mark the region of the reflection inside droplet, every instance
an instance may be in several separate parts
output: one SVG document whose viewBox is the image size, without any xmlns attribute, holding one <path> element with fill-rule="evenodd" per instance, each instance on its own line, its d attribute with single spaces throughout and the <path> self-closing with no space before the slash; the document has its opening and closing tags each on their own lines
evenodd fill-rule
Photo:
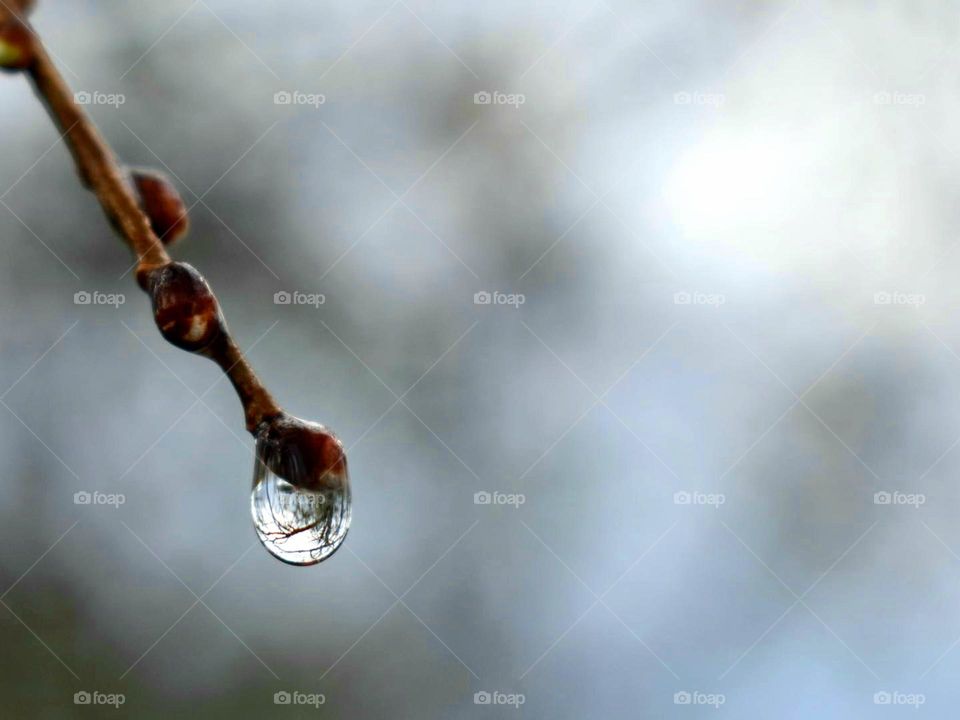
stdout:
<svg viewBox="0 0 960 720">
<path fill-rule="evenodd" d="M 339 442 L 321 426 L 286 416 L 258 433 L 257 450 L 251 500 L 251 512 L 259 539 L 269 552 L 286 563 L 297 565 L 313 565 L 331 556 L 343 542 L 349 529 L 351 518 L 351 494 L 346 465 Z"/>
</svg>

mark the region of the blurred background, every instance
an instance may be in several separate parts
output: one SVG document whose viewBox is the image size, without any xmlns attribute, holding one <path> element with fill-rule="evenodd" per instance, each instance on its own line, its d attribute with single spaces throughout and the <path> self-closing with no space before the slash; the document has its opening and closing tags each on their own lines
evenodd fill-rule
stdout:
<svg viewBox="0 0 960 720">
<path fill-rule="evenodd" d="M 0 238 L 0 514 L 0 686 L 11 717 L 269 716 L 355 718 L 883 717 L 916 710 L 925 717 L 955 717 L 960 667 L 960 321 L 960 211 L 960 18 L 947 0 L 658 2 L 502 0 L 462 5 L 424 0 L 237 2 L 40 1 L 34 20 L 64 73 L 124 162 L 166 169 L 191 207 L 192 233 L 173 253 L 203 271 L 218 294 L 234 335 L 275 396 L 292 414 L 329 424 L 348 446 L 355 504 L 353 530 L 337 555 L 313 569 L 284 566 L 259 547 L 248 515 L 253 451 L 236 397 L 215 366 L 165 344 L 129 271 L 132 258 L 77 180 L 68 152 L 23 77 L 0 81 Z M 76 304 L 79 292 L 125 302 Z"/>
</svg>

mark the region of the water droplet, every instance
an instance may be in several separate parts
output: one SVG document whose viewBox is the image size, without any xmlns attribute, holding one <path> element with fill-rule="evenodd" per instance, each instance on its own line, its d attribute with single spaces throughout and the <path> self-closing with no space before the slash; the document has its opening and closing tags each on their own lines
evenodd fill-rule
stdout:
<svg viewBox="0 0 960 720">
<path fill-rule="evenodd" d="M 270 553 L 284 562 L 296 565 L 312 565 L 327 559 L 337 550 L 346 537 L 351 521 L 351 495 L 345 455 L 340 441 L 323 426 L 286 415 L 265 422 L 257 434 L 257 451 L 251 499 L 251 512 L 259 539 Z"/>
</svg>

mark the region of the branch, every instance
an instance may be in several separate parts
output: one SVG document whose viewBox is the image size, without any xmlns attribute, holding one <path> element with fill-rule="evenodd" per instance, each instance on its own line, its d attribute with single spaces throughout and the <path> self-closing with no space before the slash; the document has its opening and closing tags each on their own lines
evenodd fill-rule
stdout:
<svg viewBox="0 0 960 720">
<path fill-rule="evenodd" d="M 247 428 L 257 440 L 251 510 L 259 539 L 272 555 L 295 566 L 315 564 L 331 556 L 344 541 L 351 522 L 351 494 L 345 453 L 341 441 L 322 425 L 296 418 L 283 411 L 264 387 L 230 335 L 217 300 L 203 276 L 189 264 L 172 261 L 165 247 L 187 231 L 188 221 L 184 203 L 170 181 L 160 173 L 123 169 L 73 94 L 25 17 L 33 0 L 0 0 L 0 69 L 27 73 L 72 153 L 83 184 L 95 194 L 110 222 L 136 255 L 136 280 L 151 298 L 155 322 L 164 338 L 181 349 L 208 357 L 219 364 L 232 383 L 244 408 Z M 289 485 L 297 490 L 291 497 Z"/>
<path fill-rule="evenodd" d="M 25 16 L 33 0 L 0 0 L 0 64 L 5 70 L 28 72 L 38 95 L 61 132 L 73 156 L 82 182 L 97 198 L 111 224 L 137 257 L 136 275 L 139 286 L 150 295 L 156 322 L 165 339 L 182 349 L 203 355 L 218 363 L 232 383 L 244 407 L 247 428 L 252 434 L 264 422 L 284 413 L 264 387 L 230 335 L 215 295 L 199 272 L 186 263 L 172 261 L 164 246 L 186 232 L 187 216 L 180 195 L 163 175 L 123 169 L 83 108 L 75 102 L 73 94 Z"/>
</svg>

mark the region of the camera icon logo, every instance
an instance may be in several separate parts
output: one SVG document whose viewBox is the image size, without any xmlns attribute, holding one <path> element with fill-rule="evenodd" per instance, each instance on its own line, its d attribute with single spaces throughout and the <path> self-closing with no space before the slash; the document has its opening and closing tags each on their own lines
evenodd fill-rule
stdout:
<svg viewBox="0 0 960 720">
<path fill-rule="evenodd" d="M 273 702 L 277 705 L 287 705 L 291 704 L 292 700 L 292 695 L 287 691 L 279 691 L 274 694 Z"/>
<path fill-rule="evenodd" d="M 274 304 L 279 305 L 287 305 L 291 304 L 292 300 L 292 294 L 286 291 L 279 291 L 274 294 Z"/>
<path fill-rule="evenodd" d="M 681 291 L 674 294 L 674 303 L 678 305 L 688 305 L 692 303 L 692 298 L 691 293 L 685 291 Z"/>
<path fill-rule="evenodd" d="M 474 294 L 474 305 L 488 305 L 492 303 L 492 296 L 490 292 L 485 291 L 481 291 Z"/>
<path fill-rule="evenodd" d="M 280 91 L 274 94 L 274 105 L 288 105 L 292 104 L 293 98 L 292 93 L 285 91 Z"/>
<path fill-rule="evenodd" d="M 881 491 L 874 494 L 874 503 L 878 505 L 890 505 L 892 502 L 892 493 L 885 491 Z"/>
<path fill-rule="evenodd" d="M 92 496 L 90 492 L 86 491 L 79 491 L 74 494 L 74 503 L 77 505 L 87 505 L 91 504 L 92 500 Z"/>
<path fill-rule="evenodd" d="M 74 94 L 74 100 L 77 104 L 82 105 L 87 105 L 91 104 L 93 98 L 91 93 L 86 91 L 79 91 Z"/>
<path fill-rule="evenodd" d="M 675 493 L 674 494 L 674 504 L 679 505 L 689 505 L 692 501 L 692 497 L 690 492 L 684 491 L 680 491 Z"/>
<path fill-rule="evenodd" d="M 874 694 L 873 699 L 874 704 L 879 705 L 887 705 L 891 704 L 892 698 L 891 694 L 886 691 L 880 691 Z"/>
<path fill-rule="evenodd" d="M 481 91 L 474 94 L 474 103 L 478 105 L 488 105 L 492 103 L 492 96 L 490 92 L 486 91 Z"/>
<path fill-rule="evenodd" d="M 74 704 L 79 705 L 87 705 L 91 704 L 92 698 L 91 694 L 86 691 L 79 691 L 74 694 L 73 699 Z"/>
<path fill-rule="evenodd" d="M 92 296 L 90 292 L 86 291 L 79 291 L 74 294 L 74 303 L 77 305 L 87 305 L 91 304 L 92 300 Z"/>
<path fill-rule="evenodd" d="M 481 705 L 487 705 L 491 704 L 492 698 L 491 694 L 486 691 L 479 691 L 474 694 L 474 704 Z"/>
<path fill-rule="evenodd" d="M 485 491 L 481 491 L 474 494 L 474 504 L 479 505 L 488 505 L 492 503 L 492 496 L 490 492 Z"/>
<path fill-rule="evenodd" d="M 690 92 L 682 91 L 674 94 L 674 100 L 675 104 L 682 105 L 688 105 L 692 103 L 692 96 Z"/>
<path fill-rule="evenodd" d="M 681 691 L 674 694 L 674 704 L 679 705 L 687 705 L 691 704 L 692 700 L 692 694 L 686 691 Z"/>
</svg>

